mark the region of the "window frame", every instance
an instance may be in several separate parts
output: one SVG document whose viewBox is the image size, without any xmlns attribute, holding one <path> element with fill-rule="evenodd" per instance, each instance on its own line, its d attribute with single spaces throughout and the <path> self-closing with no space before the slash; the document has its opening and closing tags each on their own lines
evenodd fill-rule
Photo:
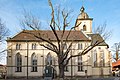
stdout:
<svg viewBox="0 0 120 80">
<path fill-rule="evenodd" d="M 82 50 L 83 48 L 83 44 L 82 43 L 78 43 L 78 49 Z"/>
<path fill-rule="evenodd" d="M 78 66 L 77 65 L 78 68 L 78 72 L 79 72 L 83 71 L 83 67 L 82 56 L 78 56 L 77 58 L 78 60 L 78 64 L 77 62 Z M 80 55 L 80 54 L 79 53 L 79 55 Z"/>
<path fill-rule="evenodd" d="M 83 31 L 87 31 L 86 25 L 83 25 Z"/>
<path fill-rule="evenodd" d="M 37 47 L 36 43 L 32 43 L 32 50 L 36 50 L 36 45 Z"/>
<path fill-rule="evenodd" d="M 93 54 L 94 58 L 92 59 L 94 59 L 93 64 L 94 62 L 94 67 L 95 67 L 99 66 L 97 64 L 97 52 L 98 51 L 94 50 L 94 56 Z"/>
<path fill-rule="evenodd" d="M 67 44 L 65 43 L 63 43 L 63 49 L 66 50 L 67 48 Z"/>
<path fill-rule="evenodd" d="M 66 72 L 69 72 L 69 69 L 67 64 L 64 68 L 65 73 Z"/>
<path fill-rule="evenodd" d="M 38 63 L 37 57 L 35 53 L 34 52 L 31 56 L 31 72 L 38 72 L 37 63 L 38 65 L 37 61 Z"/>
<path fill-rule="evenodd" d="M 103 66 L 105 66 L 105 54 L 103 50 L 101 50 L 101 66 L 105 67 Z"/>
<path fill-rule="evenodd" d="M 20 50 L 21 48 L 21 44 L 17 43 L 16 46 L 16 50 Z"/>
<path fill-rule="evenodd" d="M 22 72 L 22 55 L 18 52 L 15 57 L 15 59 L 16 63 L 15 61 L 16 65 L 15 63 L 16 67 L 15 72 Z"/>
</svg>

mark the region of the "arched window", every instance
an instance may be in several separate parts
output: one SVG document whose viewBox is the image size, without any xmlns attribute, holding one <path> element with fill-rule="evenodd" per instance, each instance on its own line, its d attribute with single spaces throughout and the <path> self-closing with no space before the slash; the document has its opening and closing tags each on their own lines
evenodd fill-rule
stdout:
<svg viewBox="0 0 120 80">
<path fill-rule="evenodd" d="M 32 47 L 33 50 L 36 49 L 36 43 L 34 43 L 33 42 Z"/>
<path fill-rule="evenodd" d="M 64 49 L 67 49 L 67 44 L 65 42 L 63 45 Z"/>
<path fill-rule="evenodd" d="M 97 65 L 97 51 L 95 49 L 93 55 L 94 56 L 93 60 L 95 68 Z"/>
<path fill-rule="evenodd" d="M 101 66 L 105 66 L 105 55 L 103 50 L 101 50 Z"/>
<path fill-rule="evenodd" d="M 22 72 L 22 55 L 21 57 L 20 53 L 17 53 L 15 57 L 15 62 L 16 60 L 15 64 L 16 62 L 16 72 Z"/>
<path fill-rule="evenodd" d="M 32 69 L 31 71 L 33 72 L 37 72 L 37 57 L 35 53 L 33 53 L 31 57 L 31 61 Z"/>
<path fill-rule="evenodd" d="M 47 55 L 46 60 L 46 65 L 52 65 L 52 57 L 50 53 L 50 51 Z"/>
<path fill-rule="evenodd" d="M 86 31 L 86 25 L 83 25 L 83 31 Z"/>
<path fill-rule="evenodd" d="M 16 50 L 17 50 L 21 49 L 21 44 L 16 44 Z"/>
<path fill-rule="evenodd" d="M 83 71 L 83 65 L 82 60 L 82 56 L 78 56 L 78 71 Z M 79 53 L 79 55 L 80 55 L 80 54 Z"/>
</svg>

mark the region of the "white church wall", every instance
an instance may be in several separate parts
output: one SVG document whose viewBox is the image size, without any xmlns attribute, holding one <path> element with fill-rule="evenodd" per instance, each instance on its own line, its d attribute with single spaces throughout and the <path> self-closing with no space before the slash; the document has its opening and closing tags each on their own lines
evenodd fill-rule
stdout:
<svg viewBox="0 0 120 80">
<path fill-rule="evenodd" d="M 31 72 L 31 67 L 28 68 L 29 69 L 28 73 L 29 71 L 28 75 L 31 76 L 43 76 L 43 72 L 44 68 L 43 67 L 45 64 L 45 60 L 48 53 L 50 52 L 54 58 L 55 58 L 55 62 L 56 66 L 55 68 L 57 71 L 57 75 L 59 74 L 59 70 L 56 56 L 58 56 L 53 52 L 51 52 L 52 51 L 46 49 L 42 47 L 40 47 L 40 46 L 36 41 L 37 47 L 37 49 L 36 50 L 32 50 L 31 47 L 31 46 L 33 42 L 29 43 L 31 42 L 27 43 L 29 44 L 29 48 L 28 50 L 29 54 L 28 52 L 29 58 L 28 65 L 31 65 L 31 56 L 34 52 L 37 55 L 38 59 L 38 72 Z M 91 51 L 85 55 L 82 56 L 83 60 L 83 71 L 79 72 L 78 70 L 77 63 L 77 56 L 76 58 L 72 58 L 72 66 L 73 64 L 72 69 L 73 67 L 72 71 L 72 75 L 74 75 L 78 74 L 80 76 L 85 76 L 86 74 L 85 75 L 85 70 L 87 70 L 87 75 L 91 76 L 92 75 L 100 75 L 99 72 L 99 68 L 91 68 L 94 67 L 93 64 L 93 53 L 92 55 Z M 27 45 L 26 41 L 24 44 L 24 42 L 20 42 L 21 46 L 22 46 L 21 50 L 16 50 L 16 43 L 12 43 L 13 45 L 8 49 L 12 49 L 11 60 L 9 57 L 7 61 L 8 61 L 8 65 L 15 66 L 15 56 L 19 51 L 22 56 L 22 61 L 23 59 L 22 65 L 25 66 L 26 66 L 27 62 L 26 64 L 27 60 L 26 62 L 27 58 L 26 60 L 27 56 L 26 58 L 27 54 Z M 80 52 L 85 48 L 86 44 L 86 42 L 77 42 L 73 43 L 73 45 L 72 49 L 73 49 L 70 54 L 74 55 L 79 53 Z M 27 68 L 26 67 L 24 67 L 22 68 L 22 72 L 15 72 L 15 67 L 10 68 L 12 67 L 8 68 L 8 72 L 7 73 L 8 75 L 17 76 L 26 76 L 27 72 Z M 101 49 L 103 49 L 105 53 L 105 62 L 109 61 L 108 56 L 108 49 L 107 51 L 106 46 L 101 46 L 97 47 L 93 48 L 97 50 L 98 58 L 97 56 L 98 60 L 98 64 L 100 61 L 100 56 L 99 47 L 101 47 Z M 66 77 L 67 76 L 71 76 L 71 59 L 68 65 L 69 65 L 69 69 L 68 67 L 69 71 L 67 72 L 65 72 Z M 81 50 L 78 49 L 78 43 L 82 43 L 83 49 Z M 108 70 L 108 68 L 105 68 L 105 74 L 109 73 Z M 96 70 L 95 74 L 92 74 L 94 70 L 95 72 Z M 87 44 L 90 44 L 90 42 L 87 42 Z M 69 42 L 67 45 L 68 47 Z M 10 43 L 7 44 L 10 45 Z M 7 54 L 10 55 L 10 53 Z M 98 65 L 99 67 L 99 64 Z"/>
</svg>

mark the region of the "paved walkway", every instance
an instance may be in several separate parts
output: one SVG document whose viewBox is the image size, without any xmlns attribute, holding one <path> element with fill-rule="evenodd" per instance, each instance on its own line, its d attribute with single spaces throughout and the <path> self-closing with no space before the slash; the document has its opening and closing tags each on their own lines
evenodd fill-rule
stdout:
<svg viewBox="0 0 120 80">
<path fill-rule="evenodd" d="M 120 80 L 120 76 L 119 78 L 115 78 L 114 80 Z"/>
</svg>

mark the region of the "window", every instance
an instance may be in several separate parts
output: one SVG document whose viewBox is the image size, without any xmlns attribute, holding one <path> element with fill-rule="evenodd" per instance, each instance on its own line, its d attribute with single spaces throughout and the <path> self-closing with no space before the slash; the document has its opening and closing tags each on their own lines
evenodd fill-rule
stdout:
<svg viewBox="0 0 120 80">
<path fill-rule="evenodd" d="M 86 31 L 86 25 L 83 25 L 83 31 Z"/>
<path fill-rule="evenodd" d="M 22 55 L 21 57 L 20 53 L 17 53 L 15 57 L 16 65 L 16 72 L 22 72 Z"/>
<path fill-rule="evenodd" d="M 46 61 L 46 65 L 52 65 L 52 57 L 50 53 L 50 51 L 47 55 Z"/>
<path fill-rule="evenodd" d="M 31 62 L 32 66 L 32 70 L 30 71 L 35 72 L 37 72 L 37 57 L 34 52 L 31 57 L 31 60 L 32 64 Z"/>
<path fill-rule="evenodd" d="M 63 45 L 64 50 L 65 49 L 67 49 L 67 44 L 65 42 Z"/>
<path fill-rule="evenodd" d="M 36 44 L 34 43 L 33 42 L 32 47 L 33 50 L 36 49 Z"/>
<path fill-rule="evenodd" d="M 82 60 L 82 56 L 78 56 L 78 71 L 83 71 L 83 65 Z"/>
<path fill-rule="evenodd" d="M 101 52 L 101 66 L 105 66 L 105 55 L 103 49 Z"/>
<path fill-rule="evenodd" d="M 68 72 L 69 70 L 68 69 L 68 65 L 66 65 L 64 69 L 64 71 Z"/>
<path fill-rule="evenodd" d="M 97 51 L 95 49 L 93 55 L 94 53 L 93 57 L 94 56 L 93 60 L 94 59 L 93 63 L 94 61 L 94 67 L 98 66 L 97 65 Z"/>
<path fill-rule="evenodd" d="M 98 47 L 98 49 L 101 49 L 101 47 Z"/>
<path fill-rule="evenodd" d="M 21 44 L 16 44 L 16 50 L 20 50 L 21 46 Z"/>
<path fill-rule="evenodd" d="M 83 49 L 82 43 L 78 43 L 78 49 Z"/>
</svg>

